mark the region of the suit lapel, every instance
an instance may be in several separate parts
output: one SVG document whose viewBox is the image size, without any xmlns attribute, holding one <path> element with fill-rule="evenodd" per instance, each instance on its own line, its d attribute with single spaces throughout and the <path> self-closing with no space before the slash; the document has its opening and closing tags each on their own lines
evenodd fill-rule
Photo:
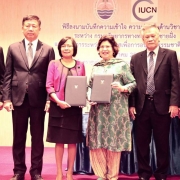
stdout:
<svg viewBox="0 0 180 180">
<path fill-rule="evenodd" d="M 146 50 L 142 52 L 140 61 L 144 70 L 146 74 L 148 74 L 147 65 L 147 51 Z"/>
<path fill-rule="evenodd" d="M 38 42 L 35 55 L 31 66 L 30 68 L 32 68 L 35 63 L 37 62 L 38 58 L 43 50 L 43 43 L 42 42 L 38 40 Z"/>
<path fill-rule="evenodd" d="M 156 63 L 155 67 L 154 74 L 156 73 L 164 57 L 166 53 L 165 52 L 162 48 L 159 48 L 158 55 L 157 56 Z"/>
<path fill-rule="evenodd" d="M 24 40 L 20 42 L 19 47 L 20 51 L 26 66 L 27 66 L 28 70 L 29 69 L 28 60 L 26 55 L 25 44 Z"/>
</svg>

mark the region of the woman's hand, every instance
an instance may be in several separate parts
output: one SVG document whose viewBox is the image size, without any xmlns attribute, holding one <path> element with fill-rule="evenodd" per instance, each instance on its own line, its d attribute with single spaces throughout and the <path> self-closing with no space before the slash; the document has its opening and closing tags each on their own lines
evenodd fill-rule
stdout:
<svg viewBox="0 0 180 180">
<path fill-rule="evenodd" d="M 98 102 L 93 102 L 88 100 L 89 105 L 96 105 L 97 103 Z"/>
<path fill-rule="evenodd" d="M 63 109 L 70 108 L 71 107 L 67 102 L 63 101 L 58 101 L 57 104 L 57 106 L 60 106 L 62 110 Z"/>
<path fill-rule="evenodd" d="M 86 106 L 79 106 L 79 108 L 84 108 Z"/>
<path fill-rule="evenodd" d="M 118 90 L 120 92 L 127 92 L 127 89 L 123 86 L 119 83 L 121 82 L 114 82 L 112 83 L 111 84 L 112 88 L 114 88 Z"/>
</svg>

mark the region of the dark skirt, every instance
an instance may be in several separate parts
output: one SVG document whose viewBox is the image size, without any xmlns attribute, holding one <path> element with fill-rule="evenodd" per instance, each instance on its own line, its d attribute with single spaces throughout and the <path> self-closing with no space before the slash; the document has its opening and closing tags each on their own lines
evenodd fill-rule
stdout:
<svg viewBox="0 0 180 180">
<path fill-rule="evenodd" d="M 82 108 L 77 107 L 73 107 L 65 109 L 62 109 L 53 102 L 51 101 L 50 109 L 49 114 L 49 119 L 47 137 L 47 141 L 50 142 L 56 143 L 71 144 L 78 143 L 82 142 Z"/>
</svg>

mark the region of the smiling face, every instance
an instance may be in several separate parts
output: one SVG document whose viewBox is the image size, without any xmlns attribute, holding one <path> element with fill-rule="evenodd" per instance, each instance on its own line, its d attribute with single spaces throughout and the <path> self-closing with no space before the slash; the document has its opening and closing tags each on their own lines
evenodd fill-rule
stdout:
<svg viewBox="0 0 180 180">
<path fill-rule="evenodd" d="M 33 20 L 28 20 L 24 21 L 22 28 L 22 31 L 26 39 L 30 42 L 31 42 L 37 39 L 40 31 L 41 29 L 39 24 L 37 20 L 31 19 Z"/>
<path fill-rule="evenodd" d="M 143 34 L 142 38 L 145 45 L 149 51 L 153 51 L 155 48 L 159 46 L 159 30 L 155 27 L 151 27 L 147 29 L 146 28 L 143 32 Z"/>
<path fill-rule="evenodd" d="M 71 39 L 68 39 L 61 47 L 61 51 L 62 57 L 64 57 L 69 58 L 73 56 L 74 51 L 73 44 Z"/>
<path fill-rule="evenodd" d="M 103 60 L 108 60 L 112 58 L 113 58 L 113 52 L 114 54 L 112 46 L 109 41 L 105 40 L 107 41 L 102 41 L 101 45 L 100 43 L 99 50 L 98 49 L 99 53 L 100 57 L 101 56 Z"/>
</svg>

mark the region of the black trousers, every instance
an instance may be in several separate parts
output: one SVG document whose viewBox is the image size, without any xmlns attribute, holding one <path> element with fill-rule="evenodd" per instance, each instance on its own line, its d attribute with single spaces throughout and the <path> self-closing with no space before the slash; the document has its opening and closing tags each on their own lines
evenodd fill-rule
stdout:
<svg viewBox="0 0 180 180">
<path fill-rule="evenodd" d="M 169 165 L 169 137 L 170 125 L 171 119 L 169 114 L 165 115 L 159 115 L 156 110 L 154 104 L 153 98 L 146 96 L 144 107 L 140 115 L 137 115 L 134 123 L 135 127 L 135 137 L 137 148 L 138 170 L 138 175 L 147 179 L 151 177 L 153 173 L 151 168 L 149 164 L 150 160 L 150 150 L 149 145 L 151 141 L 151 136 L 153 132 L 156 149 L 157 164 L 157 168 L 155 172 L 154 173 L 156 180 L 162 179 L 166 179 L 168 169 Z"/>
<path fill-rule="evenodd" d="M 13 112 L 12 110 L 13 126 L 13 149 L 12 147 L 14 163 L 14 168 L 13 170 L 15 174 L 25 174 L 27 168 L 25 162 L 25 153 L 26 139 L 26 135 L 28 127 L 28 123 L 30 124 L 31 144 L 31 163 L 30 174 L 33 175 L 37 174 L 41 174 L 43 161 L 42 160 L 44 149 L 43 137 L 44 129 L 44 122 L 45 114 L 44 107 L 34 107 L 30 106 L 28 96 L 28 94 L 26 94 L 23 104 L 20 106 L 15 106 Z"/>
</svg>

